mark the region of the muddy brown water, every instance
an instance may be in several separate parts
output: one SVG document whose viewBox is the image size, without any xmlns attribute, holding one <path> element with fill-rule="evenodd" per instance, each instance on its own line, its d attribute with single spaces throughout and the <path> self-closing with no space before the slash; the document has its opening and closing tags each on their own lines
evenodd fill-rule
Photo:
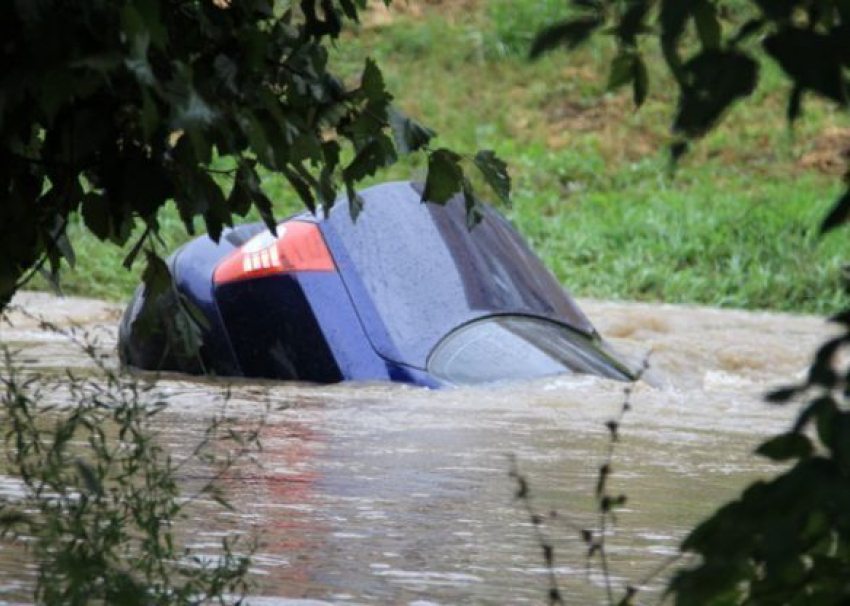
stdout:
<svg viewBox="0 0 850 606">
<path fill-rule="evenodd" d="M 596 564 L 588 571 L 583 547 L 573 527 L 596 528 L 592 493 L 608 443 L 605 422 L 618 414 L 623 400 L 623 384 L 585 376 L 562 376 L 532 382 L 438 391 L 383 384 L 304 385 L 267 382 L 237 383 L 229 412 L 247 426 L 270 408 L 261 467 L 243 467 L 241 476 L 224 485 L 236 512 L 214 515 L 201 505 L 185 530 L 197 552 L 213 551 L 223 533 L 257 534 L 262 542 L 252 567 L 256 585 L 250 604 L 384 603 L 389 604 L 537 604 L 545 602 L 547 579 L 539 547 L 526 513 L 513 497 L 515 486 L 508 476 L 508 454 L 515 455 L 530 482 L 534 506 L 542 513 L 557 509 L 560 515 L 547 529 L 556 546 L 556 572 L 568 603 L 604 603 L 603 581 Z M 691 307 L 582 300 L 580 304 L 598 328 L 619 349 L 637 361 L 652 351 L 650 377 L 636 386 L 614 457 L 613 489 L 629 498 L 607 543 L 614 586 L 641 582 L 673 554 L 687 529 L 755 478 L 777 470 L 750 453 L 762 438 L 789 425 L 795 410 L 768 406 L 759 400 L 764 390 L 800 376 L 829 328 L 820 318 Z M 212 415 L 220 412 L 222 384 L 170 376 L 158 384 L 171 403 L 156 428 L 175 453 L 189 450 Z M 13 311 L 10 324 L 0 325 L 0 342 L 17 350 L 28 369 L 47 371 L 70 368 L 84 373 L 91 364 L 66 339 L 40 329 L 36 322 Z M 111 360 L 119 309 L 103 302 L 24 293 L 14 301 L 29 312 L 62 325 L 77 324 L 96 333 Z M 26 602 L 32 570 L 18 552 L 0 547 L 0 601 Z M 647 582 L 641 595 L 648 604 L 657 601 L 665 578 L 663 573 Z M 0 495 L 14 496 L 15 480 L 0 475 Z"/>
</svg>

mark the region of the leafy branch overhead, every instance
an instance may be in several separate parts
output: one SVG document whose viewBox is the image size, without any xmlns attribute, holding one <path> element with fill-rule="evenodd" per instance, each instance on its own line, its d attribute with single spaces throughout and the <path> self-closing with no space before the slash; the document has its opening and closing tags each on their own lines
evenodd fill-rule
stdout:
<svg viewBox="0 0 850 606">
<path fill-rule="evenodd" d="M 65 233 L 70 217 L 79 212 L 87 228 L 99 238 L 123 246 L 133 237 L 139 224 L 144 227 L 127 260 L 128 266 L 158 232 L 157 212 L 172 199 L 188 231 L 193 234 L 199 219 L 213 238 L 253 207 L 274 230 L 273 202 L 263 193 L 261 169 L 282 175 L 309 209 L 332 205 L 342 187 L 353 197 L 356 183 L 409 152 L 439 153 L 428 148 L 434 132 L 394 109 L 378 65 L 368 59 L 359 82 L 351 87 L 330 71 L 327 45 L 339 37 L 346 21 L 356 21 L 368 0 L 304 0 L 288 3 L 260 0 L 182 2 L 178 0 L 124 0 L 71 3 L 58 0 L 17 0 L 0 4 L 0 31 L 4 41 L 0 53 L 0 176 L 6 194 L 0 205 L 0 308 L 37 268 L 57 272 L 63 259 L 73 265 L 73 251 Z M 475 164 L 500 197 L 506 196 L 506 177 L 497 168 L 497 159 Z M 465 176 L 451 180 L 455 193 L 468 191 Z M 445 173 L 432 177 L 448 184 Z M 220 172 L 231 178 L 223 187 Z"/>
<path fill-rule="evenodd" d="M 636 107 L 642 105 L 650 90 L 650 83 L 643 56 L 648 40 L 659 45 L 668 69 L 678 86 L 678 106 L 672 120 L 672 129 L 677 138 L 670 149 L 675 159 L 685 153 L 690 142 L 714 128 L 735 103 L 750 96 L 756 90 L 760 76 L 757 56 L 764 53 L 780 67 L 790 83 L 786 112 L 791 124 L 802 115 L 805 94 L 812 94 L 833 102 L 843 108 L 848 108 L 848 70 L 850 66 L 850 4 L 844 0 L 824 0 L 813 2 L 802 0 L 687 0 L 572 0 L 571 12 L 563 22 L 554 24 L 538 33 L 530 52 L 532 59 L 557 48 L 573 49 L 596 35 L 611 36 L 619 52 L 610 65 L 609 90 L 631 84 Z M 836 202 L 834 210 L 822 226 L 825 232 L 843 222 L 850 213 L 850 195 L 846 194 Z"/>
</svg>

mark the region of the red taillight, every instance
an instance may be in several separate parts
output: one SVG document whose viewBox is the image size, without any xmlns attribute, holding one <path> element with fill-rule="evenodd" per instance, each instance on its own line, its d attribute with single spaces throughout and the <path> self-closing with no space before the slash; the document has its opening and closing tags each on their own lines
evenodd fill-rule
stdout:
<svg viewBox="0 0 850 606">
<path fill-rule="evenodd" d="M 262 232 L 247 242 L 236 252 L 222 262 L 216 269 L 214 275 L 214 283 L 219 284 L 283 273 L 307 271 L 335 271 L 335 265 L 317 225 L 313 223 L 293 221 L 279 225 L 277 239 L 268 231 Z"/>
</svg>

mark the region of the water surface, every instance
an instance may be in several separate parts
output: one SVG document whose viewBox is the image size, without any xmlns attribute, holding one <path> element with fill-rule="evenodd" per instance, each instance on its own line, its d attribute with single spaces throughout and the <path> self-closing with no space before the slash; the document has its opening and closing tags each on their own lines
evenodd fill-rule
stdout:
<svg viewBox="0 0 850 606">
<path fill-rule="evenodd" d="M 439 391 L 380 384 L 297 385 L 268 382 L 237 382 L 228 408 L 238 423 L 246 427 L 268 413 L 261 465 L 241 464 L 239 475 L 224 482 L 237 512 L 223 516 L 201 503 L 185 530 L 197 551 L 214 550 L 222 533 L 256 533 L 262 542 L 253 567 L 257 585 L 250 603 L 542 604 L 548 583 L 539 547 L 526 512 L 513 497 L 515 485 L 508 475 L 508 455 L 515 455 L 532 488 L 532 503 L 539 512 L 559 512 L 547 529 L 555 543 L 558 578 L 569 603 L 599 603 L 605 600 L 598 565 L 588 569 L 576 528 L 596 528 L 593 488 L 609 442 L 605 422 L 620 413 L 624 396 L 622 383 L 582 376 L 562 376 L 528 383 Z M 764 390 L 800 376 L 828 328 L 819 318 L 686 307 L 584 300 L 579 303 L 603 335 L 635 361 L 652 352 L 649 377 L 636 386 L 614 457 L 613 489 L 629 497 L 607 542 L 615 584 L 640 582 L 671 556 L 686 530 L 754 478 L 776 470 L 750 454 L 761 439 L 789 424 L 794 410 L 771 407 L 759 401 Z M 224 384 L 172 376 L 159 382 L 171 405 L 156 423 L 163 440 L 178 454 L 188 452 L 213 414 L 220 412 Z M 17 312 L 0 329 L 0 342 L 18 350 L 28 369 L 86 371 L 92 365 L 73 345 Z M 99 335 L 101 347 L 112 364 L 118 309 L 102 302 L 26 293 L 15 301 L 30 312 L 63 325 L 77 324 Z M 28 574 L 19 553 L 0 548 L 0 600 L 26 601 Z M 645 602 L 656 602 L 664 575 L 650 580 L 642 594 Z M 197 467 L 185 475 L 187 488 L 203 480 L 205 471 Z M 14 494 L 15 481 L 0 474 L 0 494 Z"/>
</svg>

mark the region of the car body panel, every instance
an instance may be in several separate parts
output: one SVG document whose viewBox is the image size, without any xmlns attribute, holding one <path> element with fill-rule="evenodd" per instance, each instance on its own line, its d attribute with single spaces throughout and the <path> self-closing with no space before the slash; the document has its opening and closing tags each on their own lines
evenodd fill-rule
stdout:
<svg viewBox="0 0 850 606">
<path fill-rule="evenodd" d="M 148 334 L 139 321 L 147 294 L 142 285 L 128 308 L 119 330 L 119 351 L 125 364 L 143 369 L 331 383 L 346 380 L 397 381 L 432 387 L 444 385 L 448 376 L 466 376 L 461 368 L 445 372 L 442 379 L 429 370 L 429 357 L 447 338 L 466 327 L 499 317 L 534 318 L 576 333 L 583 348 L 600 357 L 603 376 L 630 378 L 612 358 L 600 355 L 602 342 L 590 322 L 503 216 L 484 204 L 480 223 L 470 230 L 467 226 L 464 199 L 459 195 L 443 206 L 421 202 L 421 187 L 405 182 L 377 185 L 360 193 L 365 206 L 355 221 L 345 199 L 337 201 L 328 216 L 300 213 L 281 223 L 274 235 L 261 223 L 226 229 L 217 243 L 205 236 L 186 244 L 168 260 L 174 280 L 173 291 L 153 302 L 154 333 Z M 539 371 L 559 367 L 545 356 L 547 330 L 524 328 L 513 341 L 541 351 Z M 186 331 L 181 312 L 201 336 L 201 350 L 193 355 L 179 355 L 181 333 Z M 475 343 L 456 339 L 451 346 L 472 356 Z M 497 334 L 486 327 L 476 329 L 476 335 Z M 508 319 L 499 325 L 515 326 Z"/>
<path fill-rule="evenodd" d="M 428 356 L 439 341 L 454 328 L 481 317 L 503 313 L 534 315 L 565 323 L 588 335 L 595 332 L 591 324 L 551 274 L 504 219 L 491 207 L 484 207 L 482 221 L 470 231 L 467 226 L 463 199 L 455 198 L 444 206 L 420 203 L 420 194 L 408 184 L 389 183 L 371 188 L 362 193 L 364 208 L 355 221 L 351 218 L 346 200 L 338 202 L 321 227 L 359 314 L 371 328 L 369 335 L 376 350 L 388 359 L 425 369 Z"/>
</svg>

